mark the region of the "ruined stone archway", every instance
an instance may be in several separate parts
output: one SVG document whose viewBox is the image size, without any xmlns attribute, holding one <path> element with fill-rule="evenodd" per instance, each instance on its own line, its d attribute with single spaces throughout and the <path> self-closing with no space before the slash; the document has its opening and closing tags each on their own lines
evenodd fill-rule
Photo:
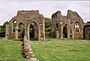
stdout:
<svg viewBox="0 0 90 61">
<path fill-rule="evenodd" d="M 34 39 L 39 40 L 40 36 L 40 32 L 39 28 L 40 28 L 38 23 L 34 21 L 32 22 L 28 25 L 28 37 L 29 39 L 33 38 Z"/>
<path fill-rule="evenodd" d="M 30 11 L 27 10 L 27 11 L 24 11 L 24 10 L 20 11 L 17 12 L 17 16 L 16 17 L 10 20 L 10 22 L 9 22 L 10 24 L 9 24 L 6 26 L 8 28 L 6 29 L 6 38 L 9 38 L 10 37 L 12 38 L 14 36 L 15 37 L 15 39 L 19 39 L 19 36 L 20 38 L 23 38 L 23 35 L 20 35 L 20 32 L 18 31 L 19 30 L 19 23 L 23 23 L 24 24 L 24 36 L 26 36 L 27 37 L 27 39 L 30 39 L 30 37 L 29 37 L 29 32 L 28 29 L 29 29 L 29 27 L 33 21 L 34 22 L 36 24 L 36 26 L 34 26 L 37 31 L 35 32 L 35 38 L 38 39 L 39 41 L 44 41 L 45 40 L 45 25 L 44 25 L 45 22 L 44 22 L 44 18 L 42 14 L 40 14 L 38 10 L 30 10 Z M 12 21 L 15 19 L 16 20 L 16 27 L 15 27 L 15 32 L 12 32 L 10 33 L 10 31 L 12 31 L 13 27 L 12 27 Z M 35 21 L 35 22 L 34 22 Z M 36 35 L 37 34 L 37 35 Z M 15 35 L 15 36 L 14 35 Z"/>
<path fill-rule="evenodd" d="M 67 11 L 67 15 L 65 16 L 61 14 L 61 12 L 60 11 L 55 12 L 52 16 L 52 24 L 53 24 L 53 29 L 54 29 L 53 32 L 55 32 L 53 33 L 56 36 L 54 33 L 56 33 L 57 35 L 61 35 L 59 37 L 61 37 L 61 38 L 67 38 L 67 39 L 83 39 L 83 25 L 84 25 L 83 20 L 79 15 L 77 12 L 69 10 Z M 79 30 L 75 29 L 75 23 L 78 22 L 80 26 L 80 32 L 77 32 L 75 30 L 79 31 Z M 58 30 L 59 32 L 57 33 L 57 30 L 56 27 L 57 25 L 55 25 L 56 24 L 56 22 L 59 23 L 60 26 L 58 27 Z M 67 26 L 64 26 L 65 24 L 67 24 Z M 67 30 L 67 31 L 66 31 Z"/>
</svg>

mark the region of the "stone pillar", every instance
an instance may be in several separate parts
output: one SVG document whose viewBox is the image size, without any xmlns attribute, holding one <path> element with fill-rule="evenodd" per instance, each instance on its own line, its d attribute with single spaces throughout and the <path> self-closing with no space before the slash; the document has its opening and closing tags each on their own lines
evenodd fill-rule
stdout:
<svg viewBox="0 0 90 61">
<path fill-rule="evenodd" d="M 70 37 L 70 19 L 68 19 L 67 30 L 67 38 L 69 41 Z"/>
<path fill-rule="evenodd" d="M 40 32 L 40 28 L 39 26 L 38 35 L 38 41 L 40 41 L 41 37 L 40 38 L 41 34 Z"/>
<path fill-rule="evenodd" d="M 67 38 L 69 41 L 70 37 L 70 28 L 68 26 L 67 30 L 68 34 L 67 32 Z"/>
<path fill-rule="evenodd" d="M 15 33 L 15 39 L 18 39 L 18 26 L 16 26 Z"/>
<path fill-rule="evenodd" d="M 61 26 L 61 40 L 63 37 L 63 26 Z"/>
<path fill-rule="evenodd" d="M 72 29 L 72 39 L 74 39 L 74 29 Z"/>
<path fill-rule="evenodd" d="M 27 31 L 27 39 L 30 40 L 30 35 L 29 32 L 30 34 L 29 28 L 28 26 Z M 26 35 L 26 27 L 25 29 L 25 37 Z"/>
<path fill-rule="evenodd" d="M 56 38 L 59 38 L 59 31 L 56 31 Z"/>
<path fill-rule="evenodd" d="M 13 27 L 13 23 L 9 24 L 11 25 L 11 29 L 12 33 L 11 31 L 12 34 L 14 29 Z"/>
<path fill-rule="evenodd" d="M 5 38 L 8 38 L 9 36 L 9 32 L 8 34 L 9 30 L 9 25 L 7 23 L 6 27 L 5 36 Z"/>
<path fill-rule="evenodd" d="M 43 18 L 43 41 L 45 41 L 45 20 Z"/>
<path fill-rule="evenodd" d="M 83 26 L 81 29 L 81 39 L 83 39 Z"/>
<path fill-rule="evenodd" d="M 37 39 L 38 39 L 38 34 L 36 28 L 35 30 L 34 33 L 35 31 L 34 38 Z"/>
</svg>

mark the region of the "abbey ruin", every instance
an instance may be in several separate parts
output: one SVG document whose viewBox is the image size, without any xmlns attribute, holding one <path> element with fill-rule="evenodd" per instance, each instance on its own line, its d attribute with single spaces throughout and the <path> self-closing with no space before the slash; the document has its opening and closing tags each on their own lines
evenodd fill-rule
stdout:
<svg viewBox="0 0 90 61">
<path fill-rule="evenodd" d="M 13 38 L 17 39 L 22 38 L 25 36 L 27 36 L 27 39 L 30 39 L 32 37 L 40 41 L 44 41 L 45 39 L 45 22 L 44 18 L 42 14 L 41 13 L 40 15 L 38 10 L 34 11 L 36 10 L 27 11 L 21 10 L 23 11 L 18 11 L 16 16 L 13 17 L 6 26 L 6 30 L 5 37 L 8 38 Z M 66 17 L 65 15 L 64 17 L 61 13 L 61 11 L 58 11 L 53 14 L 52 15 L 52 28 L 53 36 L 55 36 L 56 38 L 60 38 L 75 39 L 89 39 L 90 41 L 90 22 L 86 23 L 86 24 L 84 23 L 82 18 L 80 17 L 78 13 L 74 11 L 68 10 L 67 13 Z M 32 30 L 31 32 L 29 31 Z"/>
</svg>

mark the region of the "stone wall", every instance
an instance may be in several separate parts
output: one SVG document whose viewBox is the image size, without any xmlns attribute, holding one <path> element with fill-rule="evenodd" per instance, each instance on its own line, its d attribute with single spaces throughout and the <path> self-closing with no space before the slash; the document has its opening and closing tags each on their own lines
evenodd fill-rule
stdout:
<svg viewBox="0 0 90 61">
<path fill-rule="evenodd" d="M 87 22 L 84 27 L 84 39 L 90 40 L 90 22 Z"/>
<path fill-rule="evenodd" d="M 23 50 L 24 56 L 27 60 L 28 61 L 39 61 L 36 57 L 35 59 L 35 55 L 33 53 L 30 40 L 28 40 L 26 36 L 24 36 L 23 45 Z"/>
</svg>

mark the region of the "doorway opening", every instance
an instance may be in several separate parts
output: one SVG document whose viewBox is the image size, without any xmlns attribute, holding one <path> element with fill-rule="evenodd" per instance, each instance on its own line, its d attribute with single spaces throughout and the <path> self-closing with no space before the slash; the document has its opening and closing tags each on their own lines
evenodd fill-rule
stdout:
<svg viewBox="0 0 90 61">
<path fill-rule="evenodd" d="M 66 24 L 63 28 L 63 38 L 67 38 L 67 26 Z"/>
<path fill-rule="evenodd" d="M 90 32 L 89 34 L 89 41 L 90 39 Z"/>
<path fill-rule="evenodd" d="M 39 38 L 39 28 L 37 23 L 36 22 L 32 22 L 29 27 L 29 39 L 33 41 L 40 39 Z"/>
<path fill-rule="evenodd" d="M 18 27 L 19 27 L 19 29 L 18 31 L 19 33 L 18 32 L 19 36 L 20 40 L 23 40 L 24 36 L 24 26 L 21 22 Z"/>
</svg>

